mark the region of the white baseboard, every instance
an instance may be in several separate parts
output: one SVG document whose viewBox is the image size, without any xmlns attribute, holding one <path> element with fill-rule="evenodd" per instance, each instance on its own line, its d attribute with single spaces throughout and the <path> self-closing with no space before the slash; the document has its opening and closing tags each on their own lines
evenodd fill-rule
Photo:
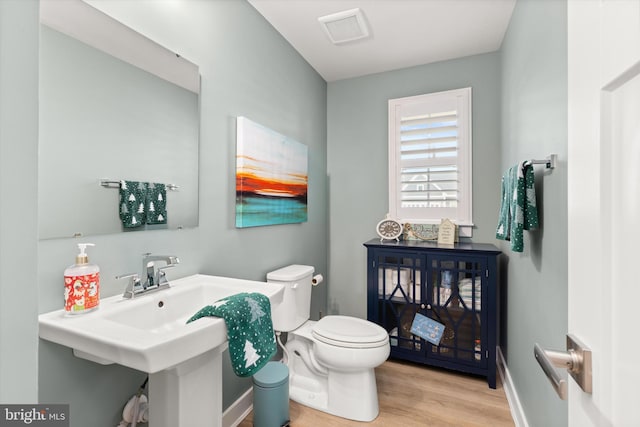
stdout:
<svg viewBox="0 0 640 427">
<path fill-rule="evenodd" d="M 497 369 L 502 381 L 504 391 L 509 404 L 512 416 L 516 427 L 529 427 L 528 423 L 514 385 L 503 355 L 500 347 L 497 347 Z"/>
<path fill-rule="evenodd" d="M 237 427 L 249 414 L 253 407 L 252 388 L 249 388 L 244 394 L 225 410 L 222 416 L 222 427 Z"/>
<path fill-rule="evenodd" d="M 529 424 L 522 408 L 518 394 L 511 378 L 511 374 L 509 373 L 509 369 L 502 353 L 502 350 L 498 346 L 498 372 L 502 381 L 502 387 L 509 403 L 509 408 L 511 408 L 511 417 L 513 417 L 513 421 L 517 427 L 529 427 Z"/>
</svg>

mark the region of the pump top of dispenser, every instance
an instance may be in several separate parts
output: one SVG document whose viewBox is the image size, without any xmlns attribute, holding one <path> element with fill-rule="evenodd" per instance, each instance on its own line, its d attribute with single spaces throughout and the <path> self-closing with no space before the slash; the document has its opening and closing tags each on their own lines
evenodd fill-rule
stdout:
<svg viewBox="0 0 640 427">
<path fill-rule="evenodd" d="M 79 249 L 79 253 L 76 257 L 76 265 L 79 265 L 88 264 L 89 258 L 88 260 L 88 256 L 85 251 L 87 246 L 95 246 L 95 244 L 91 243 L 78 243 L 77 245 Z"/>
</svg>

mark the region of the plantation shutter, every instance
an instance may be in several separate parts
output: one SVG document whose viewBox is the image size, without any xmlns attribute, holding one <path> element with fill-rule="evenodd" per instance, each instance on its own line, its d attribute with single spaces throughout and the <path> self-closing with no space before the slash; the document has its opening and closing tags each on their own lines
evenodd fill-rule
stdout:
<svg viewBox="0 0 640 427">
<path fill-rule="evenodd" d="M 400 117 L 400 202 L 402 208 L 413 207 L 457 207 L 459 195 L 457 155 L 458 157 L 458 118 L 457 111 L 452 111 L 431 113 L 416 117 Z"/>
<path fill-rule="evenodd" d="M 449 218 L 460 224 L 471 224 L 470 197 L 470 178 L 471 174 L 470 149 L 470 88 L 453 91 L 444 92 L 390 101 L 390 139 L 390 208 L 396 218 L 417 223 L 439 223 L 442 218 Z"/>
</svg>

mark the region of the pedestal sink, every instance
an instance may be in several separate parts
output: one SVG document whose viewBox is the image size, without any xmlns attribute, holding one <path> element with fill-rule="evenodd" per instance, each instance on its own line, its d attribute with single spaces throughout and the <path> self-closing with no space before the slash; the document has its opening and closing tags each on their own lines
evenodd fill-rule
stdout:
<svg viewBox="0 0 640 427">
<path fill-rule="evenodd" d="M 186 427 L 202 425 L 221 427 L 222 407 L 222 378 L 221 355 L 227 345 L 226 325 L 221 318 L 203 318 L 189 324 L 185 322 L 201 308 L 229 295 L 244 292 L 259 292 L 269 297 L 272 307 L 283 300 L 283 287 L 276 284 L 207 275 L 195 275 L 173 281 L 168 289 L 127 299 L 117 296 L 102 299 L 98 310 L 80 315 L 67 315 L 63 309 L 39 315 L 39 334 L 41 338 L 72 348 L 76 356 L 101 364 L 118 364 L 149 373 L 150 427 Z"/>
</svg>

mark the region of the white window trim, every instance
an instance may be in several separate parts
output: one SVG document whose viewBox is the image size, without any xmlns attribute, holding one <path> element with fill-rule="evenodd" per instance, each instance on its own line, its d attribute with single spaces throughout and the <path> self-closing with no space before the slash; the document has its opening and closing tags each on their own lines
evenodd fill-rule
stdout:
<svg viewBox="0 0 640 427">
<path fill-rule="evenodd" d="M 401 107 L 423 102 L 427 100 L 432 100 L 438 97 L 447 98 L 456 97 L 458 105 L 459 124 L 458 131 L 460 166 L 460 184 L 464 189 L 465 197 L 458 210 L 458 218 L 451 218 L 459 227 L 459 235 L 463 237 L 471 237 L 473 224 L 472 217 L 472 117 L 472 92 L 471 87 L 459 89 L 394 99 L 388 101 L 389 115 L 389 212 L 391 217 L 396 219 L 403 223 L 424 224 L 439 224 L 442 218 L 405 218 L 399 212 L 398 200 L 399 184 L 398 180 L 400 164 L 399 157 L 400 150 L 399 145 L 400 134 L 398 113 Z"/>
</svg>

